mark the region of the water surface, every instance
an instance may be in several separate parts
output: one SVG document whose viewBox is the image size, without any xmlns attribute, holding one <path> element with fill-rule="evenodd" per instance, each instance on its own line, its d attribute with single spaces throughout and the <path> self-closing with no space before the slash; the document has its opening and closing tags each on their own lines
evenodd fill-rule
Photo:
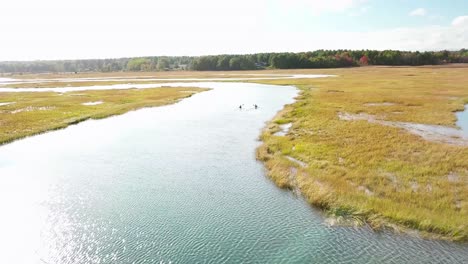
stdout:
<svg viewBox="0 0 468 264">
<path fill-rule="evenodd" d="M 0 263 L 468 263 L 468 246 L 448 242 L 424 240 L 414 237 L 384 233 L 375 233 L 366 228 L 328 227 L 321 214 L 291 192 L 280 190 L 266 177 L 262 164 L 255 160 L 255 149 L 259 144 L 257 138 L 265 124 L 284 104 L 292 102 L 297 90 L 292 87 L 236 83 L 198 83 L 183 85 L 209 87 L 216 89 L 195 95 L 174 105 L 143 109 L 103 120 L 84 122 L 66 129 L 28 138 L 0 147 L 0 207 L 2 211 L 0 222 Z M 244 110 L 237 109 L 239 104 L 244 104 Z M 253 104 L 260 105 L 256 111 Z"/>
<path fill-rule="evenodd" d="M 456 113 L 457 119 L 457 126 L 460 127 L 463 132 L 467 137 L 468 135 L 468 105 L 466 105 L 464 111 Z"/>
</svg>

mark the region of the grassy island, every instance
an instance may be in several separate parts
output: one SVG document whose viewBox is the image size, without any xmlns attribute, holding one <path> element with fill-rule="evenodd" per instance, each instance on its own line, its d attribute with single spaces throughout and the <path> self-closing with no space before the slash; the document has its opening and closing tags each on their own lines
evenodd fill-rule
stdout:
<svg viewBox="0 0 468 264">
<path fill-rule="evenodd" d="M 177 102 L 198 92 L 203 91 L 207 89 L 180 87 L 182 88 L 164 88 L 142 89 L 87 91 L 60 93 L 52 92 L 20 92 L 0 93 L 0 145 L 22 138 L 52 130 L 64 128 L 71 124 L 75 124 L 88 119 L 98 119 L 120 114 L 141 108 L 165 105 Z"/>
</svg>

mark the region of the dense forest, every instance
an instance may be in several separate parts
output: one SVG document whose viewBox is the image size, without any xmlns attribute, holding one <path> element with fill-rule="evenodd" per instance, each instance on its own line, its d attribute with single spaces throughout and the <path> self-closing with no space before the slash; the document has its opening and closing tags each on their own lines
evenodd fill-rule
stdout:
<svg viewBox="0 0 468 264">
<path fill-rule="evenodd" d="M 185 56 L 167 56 L 149 57 L 106 59 L 78 60 L 35 61 L 13 62 L 0 62 L 0 73 L 33 73 L 56 72 L 85 72 L 146 71 L 187 70 L 206 71 L 241 70 L 270 69 L 329 68 L 348 67 L 366 65 L 409 65 L 413 66 L 424 65 L 435 65 L 449 63 L 468 63 L 468 49 L 462 49 L 457 51 L 417 52 L 386 50 L 382 51 L 372 50 L 319 50 L 311 52 L 291 53 L 264 53 L 241 55 L 222 55 L 191 57 Z"/>
</svg>

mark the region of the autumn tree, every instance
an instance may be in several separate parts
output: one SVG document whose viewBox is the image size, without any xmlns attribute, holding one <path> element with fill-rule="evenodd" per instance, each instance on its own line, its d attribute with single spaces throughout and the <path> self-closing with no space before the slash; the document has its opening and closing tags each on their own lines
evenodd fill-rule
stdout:
<svg viewBox="0 0 468 264">
<path fill-rule="evenodd" d="M 365 55 L 363 55 L 359 60 L 359 64 L 362 65 L 368 65 L 369 63 L 369 58 Z"/>
</svg>

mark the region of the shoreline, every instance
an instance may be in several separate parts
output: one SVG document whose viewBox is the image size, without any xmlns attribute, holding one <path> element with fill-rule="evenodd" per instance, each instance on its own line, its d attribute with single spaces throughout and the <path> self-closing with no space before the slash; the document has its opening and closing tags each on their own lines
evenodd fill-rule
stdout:
<svg viewBox="0 0 468 264">
<path fill-rule="evenodd" d="M 269 82 L 269 84 L 294 85 L 300 92 L 295 103 L 288 105 L 266 124 L 260 136 L 261 145 L 256 149 L 256 158 L 263 163 L 269 178 L 279 187 L 300 195 L 312 206 L 320 209 L 337 224 L 367 225 L 376 231 L 387 230 L 428 239 L 432 239 L 464 243 L 468 242 L 468 226 L 462 224 L 466 210 L 466 200 L 463 195 L 467 176 L 464 170 L 466 146 L 432 140 L 411 133 L 400 127 L 385 126 L 378 123 L 370 123 L 366 120 L 340 120 L 339 112 L 347 112 L 346 103 L 337 105 L 335 110 L 323 104 L 342 95 L 344 100 L 351 101 L 344 96 L 355 88 L 340 85 L 341 89 L 336 89 L 337 79 L 329 82 L 322 80 L 285 82 Z M 393 143 L 387 143 L 381 138 L 378 155 L 382 155 L 383 163 L 398 148 L 404 153 L 394 158 L 399 165 L 388 172 L 382 168 L 382 161 L 375 159 L 373 154 L 368 157 L 352 157 L 366 149 L 354 147 L 354 143 L 344 144 L 343 140 L 355 138 L 359 144 L 370 149 L 378 148 L 367 141 L 377 140 L 380 136 L 390 138 Z M 387 122 L 410 122 L 421 124 L 456 127 L 455 109 L 463 108 L 467 101 L 466 97 L 462 96 L 457 100 L 446 100 L 453 104 L 445 114 L 442 110 L 436 114 L 450 116 L 439 123 L 428 122 L 417 115 L 409 119 L 399 113 Z M 411 109 L 413 103 L 389 103 L 376 100 L 367 100 L 360 98 L 363 102 L 359 108 L 366 108 L 370 110 L 391 111 L 398 108 Z M 422 157 L 414 160 L 426 159 L 427 164 L 413 163 L 412 151 L 404 152 L 408 149 L 429 150 L 427 159 Z M 434 166 L 427 171 L 435 176 L 434 180 L 423 178 L 416 169 L 425 166 Z M 435 158 L 437 152 L 444 153 L 445 158 L 452 163 L 444 164 Z M 436 209 L 440 206 L 437 199 L 449 202 L 454 201 L 451 207 Z M 288 133 L 281 133 L 283 124 L 293 124 Z M 337 137 L 335 132 L 353 129 L 357 128 Z M 401 171 L 408 164 L 416 171 Z M 424 197 L 432 197 L 435 192 L 439 198 L 428 199 Z M 355 114 L 366 113 L 354 110 L 349 112 Z M 441 165 L 445 170 L 437 171 Z M 343 91 L 338 94 L 333 91 Z M 406 215 L 400 212 L 406 210 Z"/>
<path fill-rule="evenodd" d="M 89 93 L 81 94 L 77 96 L 81 102 L 76 103 L 79 109 L 72 109 L 72 115 L 76 112 L 78 116 L 72 116 L 68 118 L 62 117 L 57 118 L 53 115 L 50 122 L 44 126 L 32 123 L 30 128 L 27 123 L 25 128 L 20 128 L 25 131 L 19 133 L 13 130 L 16 134 L 13 136 L 7 136 L 1 135 L 10 133 L 7 127 L 3 129 L 7 131 L 0 131 L 0 147 L 25 138 L 67 128 L 67 127 L 81 123 L 88 120 L 97 120 L 119 115 L 145 108 L 158 107 L 177 103 L 198 93 L 210 90 L 206 88 L 190 87 L 162 87 L 151 89 L 145 89 L 149 95 L 154 97 L 146 102 L 141 102 L 136 99 L 132 102 L 110 102 L 105 99 L 95 101 L 101 103 L 89 105 L 89 101 L 93 101 L 89 99 L 90 94 L 99 98 L 107 98 L 109 91 L 89 91 Z M 21 102 L 17 102 L 14 104 L 10 104 L 16 108 L 10 113 L 5 114 L 11 115 L 16 112 L 24 115 L 33 114 L 40 114 L 34 112 L 47 112 L 45 111 L 34 111 L 27 113 L 21 110 L 29 108 L 16 109 Z M 127 96 L 132 96 L 136 90 L 122 90 L 125 94 L 121 95 L 122 99 L 118 98 L 118 100 L 128 100 Z M 43 110 L 57 110 L 55 106 L 49 106 Z M 28 106 L 33 110 L 37 109 L 42 110 L 42 108 Z M 51 98 L 59 95 L 52 93 Z M 0 116 L 6 113 L 0 112 Z M 75 96 L 69 94 L 70 98 Z M 59 105 L 63 102 L 58 102 Z M 81 114 L 82 111 L 86 114 Z M 75 100 L 74 98 L 69 100 Z"/>
<path fill-rule="evenodd" d="M 311 206 L 320 210 L 324 214 L 326 225 L 333 226 L 347 226 L 360 227 L 367 226 L 371 228 L 374 232 L 387 231 L 397 234 L 403 234 L 424 239 L 431 239 L 455 242 L 468 245 L 468 237 L 463 237 L 459 238 L 412 228 L 387 219 L 376 213 L 368 212 L 360 212 L 358 208 L 341 207 L 339 204 L 330 203 L 316 200 L 312 197 L 305 195 L 297 184 L 297 181 L 291 177 L 301 173 L 307 175 L 307 173 L 303 170 L 307 165 L 303 162 L 286 155 L 280 155 L 282 161 L 270 166 L 267 163 L 276 159 L 265 150 L 268 146 L 263 139 L 264 132 L 270 135 L 275 135 L 281 131 L 281 121 L 284 116 L 284 114 L 292 110 L 293 103 L 285 106 L 282 110 L 277 113 L 274 118 L 267 123 L 260 136 L 261 145 L 256 150 L 256 159 L 262 163 L 266 170 L 266 176 L 275 183 L 277 187 L 288 190 L 301 197 Z M 317 187 L 324 187 L 321 183 L 317 182 Z M 283 174 L 278 176 L 277 170 Z M 301 92 L 303 90 L 296 88 Z M 289 160 L 289 164 L 285 161 Z"/>
</svg>

